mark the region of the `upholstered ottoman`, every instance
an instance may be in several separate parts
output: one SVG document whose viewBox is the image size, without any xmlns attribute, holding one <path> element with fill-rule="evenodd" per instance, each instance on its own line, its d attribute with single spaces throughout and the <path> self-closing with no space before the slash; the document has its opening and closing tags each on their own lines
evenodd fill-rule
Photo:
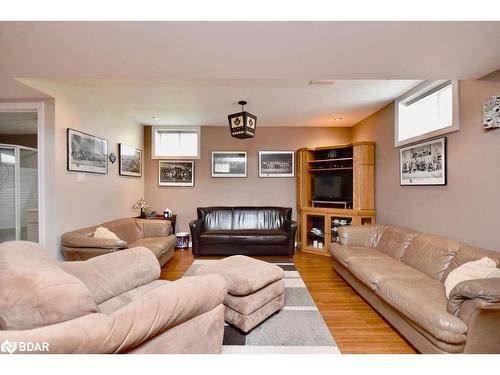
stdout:
<svg viewBox="0 0 500 375">
<path fill-rule="evenodd" d="M 211 263 L 200 266 L 196 271 L 197 274 L 204 274 L 217 273 L 225 278 L 228 286 L 228 294 L 224 300 L 225 310 L 225 321 L 247 333 L 267 318 L 284 307 L 284 296 L 285 288 L 283 280 L 284 272 L 280 267 L 269 263 L 244 256 L 236 255 Z"/>
</svg>

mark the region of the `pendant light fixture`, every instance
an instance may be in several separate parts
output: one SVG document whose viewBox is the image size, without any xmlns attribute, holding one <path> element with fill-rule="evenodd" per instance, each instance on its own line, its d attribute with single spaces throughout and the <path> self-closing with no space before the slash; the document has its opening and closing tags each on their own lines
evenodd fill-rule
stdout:
<svg viewBox="0 0 500 375">
<path fill-rule="evenodd" d="M 244 106 L 248 103 L 242 100 L 237 103 L 242 106 L 242 111 L 234 114 L 228 115 L 228 119 L 231 133 L 231 136 L 240 139 L 251 138 L 255 136 L 257 117 L 249 112 L 244 111 Z"/>
</svg>

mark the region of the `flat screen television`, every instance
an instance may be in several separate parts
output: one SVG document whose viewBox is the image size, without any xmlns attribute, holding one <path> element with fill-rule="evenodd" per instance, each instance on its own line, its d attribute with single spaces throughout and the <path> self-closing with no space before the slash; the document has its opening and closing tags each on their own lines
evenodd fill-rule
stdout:
<svg viewBox="0 0 500 375">
<path fill-rule="evenodd" d="M 320 201 L 332 201 L 352 203 L 352 173 L 336 173 L 334 174 L 319 174 L 314 176 L 313 183 L 313 200 Z"/>
</svg>

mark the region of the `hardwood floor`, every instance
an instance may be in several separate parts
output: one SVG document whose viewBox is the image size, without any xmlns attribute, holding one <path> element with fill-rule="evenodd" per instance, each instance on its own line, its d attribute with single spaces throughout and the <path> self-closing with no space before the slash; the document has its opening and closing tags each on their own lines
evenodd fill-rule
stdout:
<svg viewBox="0 0 500 375">
<path fill-rule="evenodd" d="M 338 346 L 342 353 L 371 353 L 375 354 L 416 353 L 415 349 L 376 312 L 332 269 L 329 258 L 322 256 L 297 252 L 294 258 L 295 265 L 306 285 Z M 175 252 L 174 258 L 163 267 L 161 277 L 162 279 L 173 280 L 180 278 L 195 259 L 189 250 Z M 267 260 L 271 259 L 276 260 L 290 258 L 272 257 L 258 257 L 256 258 Z M 212 259 L 216 257 L 207 257 L 204 259 Z"/>
</svg>

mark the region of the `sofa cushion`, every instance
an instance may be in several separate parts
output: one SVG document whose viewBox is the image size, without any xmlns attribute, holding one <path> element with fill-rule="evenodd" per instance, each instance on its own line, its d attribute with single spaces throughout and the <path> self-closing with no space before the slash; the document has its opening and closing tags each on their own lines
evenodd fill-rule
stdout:
<svg viewBox="0 0 500 375">
<path fill-rule="evenodd" d="M 100 312 L 106 314 L 111 314 L 123 307 L 131 303 L 140 299 L 149 292 L 170 282 L 166 280 L 155 280 L 148 283 L 137 287 L 130 290 L 114 297 L 103 302 L 98 305 Z"/>
<path fill-rule="evenodd" d="M 138 227 L 141 234 L 141 238 L 150 237 L 164 237 L 168 236 L 172 234 L 172 227 L 171 222 L 167 220 L 149 219 L 136 219 L 136 223 Z"/>
<path fill-rule="evenodd" d="M 217 244 L 222 243 L 239 245 L 237 244 L 263 243 L 270 245 L 280 245 L 287 244 L 289 239 L 287 231 L 282 230 L 245 230 L 213 230 L 204 232 L 198 237 L 201 244 Z"/>
<path fill-rule="evenodd" d="M 348 246 L 371 247 L 375 247 L 380 239 L 383 232 L 387 227 L 383 225 L 377 225 L 366 225 L 358 226 L 360 225 L 350 226 L 342 226 L 338 228 L 339 242 L 341 245 Z"/>
<path fill-rule="evenodd" d="M 414 268 L 393 259 L 367 259 L 359 258 L 350 260 L 349 264 L 349 268 L 351 272 L 373 290 L 377 288 L 378 283 L 382 280 L 416 280 L 432 280 L 429 276 L 422 272 Z"/>
<path fill-rule="evenodd" d="M 404 316 L 426 331 L 437 339 L 446 343 L 455 344 L 461 344 L 465 342 L 467 329 L 467 325 L 460 319 L 447 312 L 447 300 L 445 293 L 443 284 L 438 280 L 392 280 L 388 279 L 379 281 L 376 293 L 384 300 L 397 310 Z"/>
<path fill-rule="evenodd" d="M 19 330 L 36 328 L 77 318 L 98 311 L 96 304 L 89 290 L 78 278 L 63 271 L 58 265 L 57 261 L 49 257 L 45 250 L 35 243 L 22 241 L 13 241 L 0 244 L 0 328 L 6 330 Z"/>
<path fill-rule="evenodd" d="M 344 246 L 340 245 L 337 243 L 332 243 L 330 250 L 331 255 L 339 261 L 343 265 L 348 268 L 351 260 L 356 259 L 382 259 L 391 260 L 392 258 L 380 251 L 374 248 L 370 247 Z"/>
<path fill-rule="evenodd" d="M 166 237 L 152 237 L 139 239 L 134 242 L 129 244 L 129 248 L 138 247 L 146 247 L 154 253 L 157 258 L 159 258 L 164 254 L 174 249 L 176 242 L 176 235 L 171 235 Z"/>
<path fill-rule="evenodd" d="M 284 228 L 284 224 L 287 219 L 291 214 L 291 209 L 287 208 L 279 207 L 260 207 L 258 210 L 258 214 L 257 229 L 266 230 L 279 230 Z"/>
<path fill-rule="evenodd" d="M 83 261 L 60 262 L 60 267 L 65 271 L 73 275 L 83 282 L 92 294 L 94 300 L 99 304 L 122 293 L 126 292 L 141 285 L 146 284 L 160 278 L 161 270 L 158 261 L 152 251 L 146 248 L 134 247 L 136 248 L 127 249 L 116 252 L 105 254 Z"/>
<path fill-rule="evenodd" d="M 411 242 L 401 258 L 402 262 L 416 268 L 430 276 L 432 278 L 438 280 L 442 280 L 444 273 L 462 245 L 458 242 L 434 235 L 424 234 L 418 234 Z"/>
<path fill-rule="evenodd" d="M 412 240 L 417 236 L 418 232 L 403 228 L 392 226 L 386 226 L 377 244 L 376 248 L 381 251 L 385 253 L 393 258 L 398 260 L 400 259 Z"/>
<path fill-rule="evenodd" d="M 135 241 L 141 237 L 140 229 L 136 222 L 134 218 L 126 218 L 124 219 L 119 219 L 110 221 L 102 224 L 105 227 L 117 235 L 121 240 L 131 243 Z"/>
<path fill-rule="evenodd" d="M 259 229 L 259 219 L 258 214 L 260 212 L 256 209 L 246 208 L 248 209 L 242 208 L 235 208 L 233 211 L 232 225 L 232 229 L 237 230 L 255 230 Z"/>
<path fill-rule="evenodd" d="M 224 277 L 227 283 L 228 292 L 233 295 L 240 296 L 245 296 L 251 294 L 264 287 L 284 277 L 284 273 L 283 269 L 273 264 L 263 261 L 240 255 L 235 255 L 216 261 L 205 264 L 196 269 L 196 274 L 200 275 L 207 274 L 218 274 Z"/>
<path fill-rule="evenodd" d="M 205 230 L 231 230 L 232 228 L 233 213 L 232 208 L 228 207 L 209 207 L 205 208 L 198 208 L 198 216 L 199 218 L 203 217 L 204 221 L 204 226 L 203 224 Z"/>
<path fill-rule="evenodd" d="M 488 250 L 480 248 L 467 245 L 465 245 L 460 248 L 460 250 L 450 263 L 443 277 L 445 281 L 450 272 L 451 272 L 458 267 L 468 262 L 475 261 L 487 257 L 495 261 L 498 267 L 500 264 L 500 252 L 491 250 Z"/>
</svg>

